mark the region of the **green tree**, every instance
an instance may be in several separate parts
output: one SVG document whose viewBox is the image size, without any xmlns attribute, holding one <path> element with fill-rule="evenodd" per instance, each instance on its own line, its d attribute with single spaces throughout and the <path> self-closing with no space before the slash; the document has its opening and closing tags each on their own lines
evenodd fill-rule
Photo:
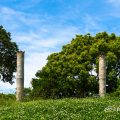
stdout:
<svg viewBox="0 0 120 120">
<path fill-rule="evenodd" d="M 31 92 L 31 88 L 24 88 L 24 94 L 25 96 L 29 96 Z"/>
<path fill-rule="evenodd" d="M 52 54 L 47 58 L 48 62 L 44 68 L 40 71 L 39 70 L 36 74 L 37 79 L 33 79 L 32 84 L 34 93 L 38 95 L 44 96 L 47 97 L 62 97 L 62 96 L 66 97 L 75 96 L 80 97 L 84 97 L 88 92 L 92 91 L 92 92 L 96 90 L 97 92 L 97 85 L 96 76 L 93 76 L 90 71 L 92 71 L 93 68 L 92 63 L 92 58 L 89 54 L 90 46 L 91 46 L 93 41 L 92 42 L 93 37 L 89 34 L 88 34 L 84 36 L 80 35 L 77 35 L 76 38 L 71 41 L 71 43 L 64 46 L 63 47 L 61 52 Z"/>
<path fill-rule="evenodd" d="M 33 92 L 34 96 L 35 95 L 46 97 L 63 97 L 61 96 L 68 97 L 74 96 L 79 97 L 84 97 L 90 93 L 95 94 L 93 93 L 98 93 L 99 73 L 99 58 L 102 54 L 103 55 L 104 60 L 105 65 L 103 66 L 105 67 L 107 72 L 106 77 L 106 81 L 103 83 L 107 82 L 104 84 L 103 88 L 106 88 L 106 85 L 107 84 L 108 85 L 107 90 L 107 92 L 111 92 L 117 89 L 117 84 L 119 80 L 120 76 L 120 55 L 119 57 L 120 51 L 120 38 L 115 36 L 113 33 L 109 35 L 108 33 L 104 32 L 103 32 L 95 35 L 96 36 L 91 36 L 89 33 L 85 35 L 76 35 L 76 38 L 72 39 L 71 43 L 67 44 L 68 45 L 63 46 L 62 51 L 58 53 L 54 53 L 49 56 L 48 56 L 47 60 L 48 60 L 47 64 L 40 70 L 36 73 L 36 78 L 32 80 Z"/>
<path fill-rule="evenodd" d="M 14 76 L 13 73 L 14 72 L 16 71 L 16 52 L 18 51 L 18 47 L 17 47 L 16 43 L 11 41 L 11 34 L 4 29 L 3 26 L 0 26 L 0 76 L 2 81 L 4 82 L 8 82 L 12 84 L 13 83 L 12 81 Z"/>
</svg>

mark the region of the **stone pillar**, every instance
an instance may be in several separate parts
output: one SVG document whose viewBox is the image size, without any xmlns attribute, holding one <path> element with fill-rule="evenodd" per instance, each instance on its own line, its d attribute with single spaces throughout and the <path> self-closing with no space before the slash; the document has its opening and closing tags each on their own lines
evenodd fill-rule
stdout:
<svg viewBox="0 0 120 120">
<path fill-rule="evenodd" d="M 99 56 L 99 93 L 100 97 L 104 97 L 106 93 L 106 58 L 104 54 L 100 55 Z"/>
<path fill-rule="evenodd" d="M 24 87 L 24 52 L 22 51 L 18 51 L 17 54 L 17 72 L 16 85 L 16 100 L 18 101 L 22 101 L 23 100 L 24 92 L 23 93 Z"/>
</svg>

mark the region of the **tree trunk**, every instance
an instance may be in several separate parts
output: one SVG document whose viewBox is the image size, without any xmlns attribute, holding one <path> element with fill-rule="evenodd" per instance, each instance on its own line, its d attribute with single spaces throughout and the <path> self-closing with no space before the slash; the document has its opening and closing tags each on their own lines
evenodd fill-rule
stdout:
<svg viewBox="0 0 120 120">
<path fill-rule="evenodd" d="M 106 93 L 106 59 L 104 54 L 100 54 L 102 55 L 99 55 L 99 93 L 100 97 L 104 97 Z"/>
<path fill-rule="evenodd" d="M 17 54 L 17 73 L 16 86 L 16 100 L 18 101 L 22 101 L 23 99 L 23 94 L 24 96 L 23 90 L 24 92 L 24 52 L 20 51 L 18 51 Z"/>
</svg>

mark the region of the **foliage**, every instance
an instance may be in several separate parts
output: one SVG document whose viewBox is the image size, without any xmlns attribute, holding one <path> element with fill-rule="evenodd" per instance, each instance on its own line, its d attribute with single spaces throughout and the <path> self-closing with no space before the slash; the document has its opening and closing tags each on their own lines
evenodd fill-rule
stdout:
<svg viewBox="0 0 120 120">
<path fill-rule="evenodd" d="M 120 77 L 120 37 L 117 37 L 114 33 L 110 34 L 106 33 L 107 32 L 103 32 L 95 35 L 96 36 L 91 36 L 89 33 L 85 35 L 76 35 L 76 38 L 72 39 L 71 43 L 67 44 L 68 45 L 63 46 L 62 51 L 58 53 L 54 53 L 49 56 L 48 56 L 47 60 L 48 60 L 47 64 L 40 70 L 36 73 L 36 78 L 32 80 L 32 84 L 33 90 L 32 92 L 34 96 L 41 96 L 46 98 L 50 98 L 71 97 L 84 97 L 90 93 L 94 94 L 98 93 L 98 60 L 99 54 L 104 54 L 106 55 L 107 67 L 106 65 L 107 73 L 107 83 L 108 87 L 107 88 L 107 92 L 112 92 L 116 90 L 117 88 L 117 84 Z"/>
<path fill-rule="evenodd" d="M 120 109 L 119 98 L 107 98 L 103 99 L 97 98 L 84 98 L 80 99 L 68 99 L 50 100 L 40 100 L 28 102 L 21 103 L 13 102 L 14 104 L 10 103 L 13 105 L 0 106 L 0 120 L 104 120 L 119 120 L 120 116 Z"/>
<path fill-rule="evenodd" d="M 8 106 L 14 104 L 15 99 L 15 95 L 11 94 L 4 94 L 0 93 L 0 107 L 3 106 Z"/>
<path fill-rule="evenodd" d="M 115 92 L 111 93 L 110 96 L 113 97 L 120 97 L 120 85 L 119 85 Z"/>
<path fill-rule="evenodd" d="M 13 77 L 13 72 L 17 71 L 16 70 L 16 52 L 18 49 L 16 43 L 11 41 L 11 34 L 5 30 L 1 25 L 0 28 L 0 74 L 1 80 L 5 82 L 9 82 L 12 83 L 12 80 L 14 76 Z"/>
<path fill-rule="evenodd" d="M 25 96 L 28 96 L 31 92 L 31 88 L 24 88 L 24 92 Z"/>
</svg>

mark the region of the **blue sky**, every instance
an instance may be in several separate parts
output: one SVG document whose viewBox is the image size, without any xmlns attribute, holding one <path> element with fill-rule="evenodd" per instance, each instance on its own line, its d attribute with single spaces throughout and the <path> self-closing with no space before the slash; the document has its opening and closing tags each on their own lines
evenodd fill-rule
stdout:
<svg viewBox="0 0 120 120">
<path fill-rule="evenodd" d="M 120 36 L 120 0 L 0 0 L 0 25 L 3 25 L 5 29 L 11 33 L 12 40 L 18 44 L 20 50 L 25 51 L 25 87 L 29 87 L 31 79 L 34 77 L 36 72 L 43 67 L 47 63 L 46 59 L 49 54 L 60 51 L 63 45 L 69 43 L 73 37 L 74 38 L 76 34 L 85 34 L 89 32 L 94 35 L 95 34 L 102 31 L 106 31 L 109 33 L 113 32 Z M 4 91 L 6 87 L 6 89 L 15 89 L 15 84 L 11 86 L 11 85 L 0 82 L 0 91 Z"/>
</svg>

